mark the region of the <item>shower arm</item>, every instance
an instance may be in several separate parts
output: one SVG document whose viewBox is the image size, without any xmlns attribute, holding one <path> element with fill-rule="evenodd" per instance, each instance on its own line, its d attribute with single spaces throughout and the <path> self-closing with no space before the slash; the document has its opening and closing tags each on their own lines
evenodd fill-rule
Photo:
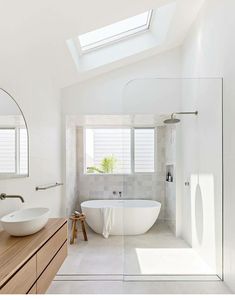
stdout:
<svg viewBox="0 0 235 300">
<path fill-rule="evenodd" d="M 175 112 L 171 114 L 171 119 L 174 119 L 175 115 L 180 114 L 186 114 L 184 115 L 189 114 L 191 114 L 198 115 L 198 111 L 194 111 L 196 112 Z"/>
</svg>

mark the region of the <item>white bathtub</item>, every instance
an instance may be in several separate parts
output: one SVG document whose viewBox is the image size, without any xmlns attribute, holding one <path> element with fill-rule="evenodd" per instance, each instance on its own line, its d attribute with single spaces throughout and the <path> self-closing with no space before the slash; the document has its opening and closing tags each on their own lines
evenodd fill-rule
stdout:
<svg viewBox="0 0 235 300">
<path fill-rule="evenodd" d="M 106 220 L 104 220 L 104 210 L 111 208 L 113 221 L 109 232 L 110 235 L 134 235 L 143 234 L 147 232 L 153 225 L 156 221 L 158 217 L 161 207 L 161 203 L 151 200 L 91 200 L 83 202 L 81 205 L 82 211 L 86 216 L 87 223 L 95 232 L 100 234 L 104 234 L 104 224 Z"/>
</svg>

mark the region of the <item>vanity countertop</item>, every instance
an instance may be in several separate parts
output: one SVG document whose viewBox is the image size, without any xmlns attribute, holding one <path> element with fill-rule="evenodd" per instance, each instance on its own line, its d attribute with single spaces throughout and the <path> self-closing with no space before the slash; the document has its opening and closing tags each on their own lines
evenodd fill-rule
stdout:
<svg viewBox="0 0 235 300">
<path fill-rule="evenodd" d="M 3 231 L 0 232 L 0 287 L 4 285 L 14 274 L 20 268 L 50 239 L 52 235 L 56 233 L 67 221 L 65 218 L 51 218 L 43 229 L 36 233 L 35 234 L 23 237 L 16 237 L 10 236 L 7 232 Z"/>
</svg>

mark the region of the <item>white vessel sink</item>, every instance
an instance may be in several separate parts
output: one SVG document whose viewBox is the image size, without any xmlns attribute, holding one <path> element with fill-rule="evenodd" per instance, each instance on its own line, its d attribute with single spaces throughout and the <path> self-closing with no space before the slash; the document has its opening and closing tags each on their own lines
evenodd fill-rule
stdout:
<svg viewBox="0 0 235 300">
<path fill-rule="evenodd" d="M 16 211 L 9 214 L 1 218 L 1 223 L 5 231 L 14 236 L 24 236 L 36 233 L 37 232 L 43 228 L 46 224 L 48 220 L 50 211 L 49 208 L 35 207 L 37 208 L 29 208 Z"/>
</svg>

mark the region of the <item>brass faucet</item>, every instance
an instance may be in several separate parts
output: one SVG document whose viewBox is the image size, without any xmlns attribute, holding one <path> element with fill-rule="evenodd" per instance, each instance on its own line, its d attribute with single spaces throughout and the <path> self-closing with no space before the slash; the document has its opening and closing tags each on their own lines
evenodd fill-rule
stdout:
<svg viewBox="0 0 235 300">
<path fill-rule="evenodd" d="M 19 198 L 23 204 L 25 202 L 22 196 L 18 195 L 8 195 L 4 193 L 1 193 L 0 196 L 0 200 L 5 200 L 7 198 Z"/>
</svg>

